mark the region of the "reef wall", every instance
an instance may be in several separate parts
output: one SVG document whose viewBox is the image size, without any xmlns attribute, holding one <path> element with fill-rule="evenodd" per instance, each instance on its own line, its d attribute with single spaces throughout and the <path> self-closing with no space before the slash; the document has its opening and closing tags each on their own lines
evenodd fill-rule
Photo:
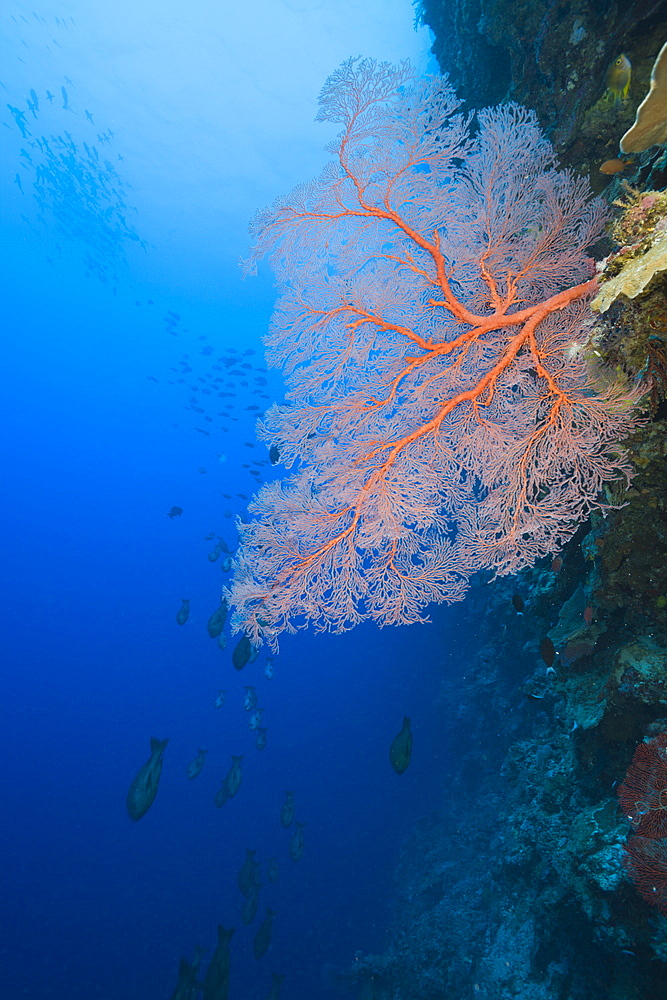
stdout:
<svg viewBox="0 0 667 1000">
<path fill-rule="evenodd" d="M 667 35 L 667 3 L 663 0 L 638 0 L 631 2 L 617 0 L 601 3 L 547 0 L 417 0 L 417 19 L 429 26 L 435 36 L 432 50 L 443 73 L 447 73 L 456 90 L 472 110 L 512 99 L 537 111 L 540 123 L 555 146 L 562 163 L 584 171 L 615 154 L 619 137 L 633 123 L 635 110 L 646 91 L 652 64 Z M 620 53 L 627 53 L 633 66 L 629 100 L 620 109 L 605 97 L 607 68 Z"/>
</svg>

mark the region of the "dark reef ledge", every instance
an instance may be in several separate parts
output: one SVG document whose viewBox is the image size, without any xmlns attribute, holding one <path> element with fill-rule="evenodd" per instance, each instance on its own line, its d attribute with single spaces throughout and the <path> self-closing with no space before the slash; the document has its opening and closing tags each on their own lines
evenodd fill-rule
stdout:
<svg viewBox="0 0 667 1000">
<path fill-rule="evenodd" d="M 513 100 L 535 109 L 563 163 L 587 172 L 590 163 L 615 155 L 621 134 L 632 124 L 637 106 L 646 92 L 652 64 L 667 35 L 667 2 L 663 0 L 609 0 L 602 2 L 542 0 L 416 0 L 417 18 L 435 33 L 432 50 L 442 72 L 447 74 L 458 93 L 472 109 Z M 629 100 L 619 109 L 604 97 L 607 67 L 623 51 L 632 62 L 632 79 Z"/>
</svg>

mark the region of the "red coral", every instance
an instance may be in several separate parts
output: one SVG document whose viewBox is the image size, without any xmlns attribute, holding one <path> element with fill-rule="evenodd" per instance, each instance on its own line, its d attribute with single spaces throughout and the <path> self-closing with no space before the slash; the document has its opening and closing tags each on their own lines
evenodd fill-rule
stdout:
<svg viewBox="0 0 667 1000">
<path fill-rule="evenodd" d="M 667 838 L 667 733 L 662 733 L 654 738 L 639 745 L 636 749 L 624 780 L 618 790 L 618 798 L 623 811 L 632 824 L 638 836 L 653 839 Z"/>
<path fill-rule="evenodd" d="M 343 131 L 330 148 L 335 157 L 319 178 L 298 188 L 256 217 L 250 270 L 267 254 L 282 288 L 269 339 L 268 361 L 284 368 L 287 403 L 268 410 L 258 434 L 293 472 L 289 480 L 264 486 L 249 508 L 256 518 L 243 527 L 232 595 L 234 622 L 256 644 L 308 623 L 339 632 L 367 618 L 385 624 L 421 621 L 428 602 L 460 600 L 472 573 L 484 568 L 510 574 L 561 548 L 596 505 L 603 485 L 630 473 L 620 442 L 633 426 L 631 395 L 618 383 L 596 392 L 580 350 L 597 281 L 586 248 L 602 234 L 605 210 L 599 200 L 589 201 L 587 183 L 556 169 L 553 153 L 533 114 L 513 104 L 480 112 L 474 138 L 449 85 L 440 77 L 417 82 L 409 67 L 352 59 L 324 84 L 319 120 L 337 124 Z"/>
<path fill-rule="evenodd" d="M 667 840 L 659 840 L 638 836 L 631 836 L 624 846 L 625 853 L 624 864 L 638 891 L 644 899 L 667 915 Z"/>
</svg>

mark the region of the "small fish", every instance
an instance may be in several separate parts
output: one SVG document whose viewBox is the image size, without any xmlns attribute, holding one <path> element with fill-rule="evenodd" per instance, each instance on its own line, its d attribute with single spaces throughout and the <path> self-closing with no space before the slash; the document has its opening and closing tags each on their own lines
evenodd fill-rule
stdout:
<svg viewBox="0 0 667 1000">
<path fill-rule="evenodd" d="M 525 603 L 521 596 L 515 593 L 512 598 L 512 604 L 515 610 L 519 615 L 523 614 L 525 607 Z"/>
<path fill-rule="evenodd" d="M 199 748 L 197 756 L 190 762 L 187 773 L 188 779 L 195 779 L 201 772 L 205 762 L 205 756 L 208 750 Z"/>
<path fill-rule="evenodd" d="M 600 166 L 598 171 L 606 175 L 614 175 L 621 172 L 634 163 L 633 160 L 611 159 L 604 161 Z"/>
<path fill-rule="evenodd" d="M 255 935 L 253 943 L 253 955 L 258 960 L 263 957 L 270 945 L 272 933 L 272 923 L 275 916 L 276 912 L 267 907 L 265 919 L 260 925 Z"/>
<path fill-rule="evenodd" d="M 620 108 L 622 104 L 627 98 L 631 80 L 631 63 L 625 55 L 621 53 L 612 63 L 607 72 L 606 80 L 607 92 L 613 99 L 614 108 Z"/>
<path fill-rule="evenodd" d="M 246 897 L 242 910 L 241 919 L 243 924 L 247 926 L 252 923 L 256 915 L 258 907 L 260 883 L 252 886 Z"/>
<path fill-rule="evenodd" d="M 272 465 L 276 465 L 280 460 L 280 451 L 276 445 L 272 445 L 269 451 L 269 459 Z"/>
<path fill-rule="evenodd" d="M 226 1000 L 229 994 L 230 964 L 230 941 L 234 933 L 234 928 L 226 930 L 222 925 L 218 925 L 218 939 L 217 946 L 207 969 L 203 984 L 203 995 L 206 1000 Z"/>
<path fill-rule="evenodd" d="M 257 706 L 258 696 L 255 687 L 251 685 L 245 687 L 246 694 L 244 700 L 244 707 L 246 711 L 251 711 Z"/>
<path fill-rule="evenodd" d="M 162 757 L 169 740 L 150 739 L 151 756 L 138 772 L 131 784 L 127 795 L 126 804 L 127 812 L 132 820 L 137 821 L 149 810 L 156 796 L 162 769 Z"/>
<path fill-rule="evenodd" d="M 266 748 L 267 742 L 267 738 L 268 728 L 264 727 L 259 727 L 257 731 L 257 735 L 255 743 L 256 748 L 261 751 Z"/>
<path fill-rule="evenodd" d="M 268 658 L 265 665 L 264 670 L 264 676 L 268 679 L 272 679 L 274 674 L 273 658 Z"/>
<path fill-rule="evenodd" d="M 176 506 L 172 506 L 166 516 L 170 517 L 170 519 L 181 516 L 183 513 L 183 508 Z"/>
<path fill-rule="evenodd" d="M 590 606 L 586 606 L 583 612 L 583 616 L 584 622 L 589 626 L 593 620 L 594 615 L 594 611 L 593 607 L 589 605 Z"/>
<path fill-rule="evenodd" d="M 190 599 L 182 599 L 182 605 L 178 612 L 176 616 L 176 620 L 179 625 L 184 625 L 188 620 L 190 612 Z"/>
<path fill-rule="evenodd" d="M 259 874 L 260 864 L 255 858 L 256 850 L 246 848 L 246 857 L 238 873 L 237 880 L 239 889 L 243 896 L 247 896 L 251 892 L 253 888 L 259 885 Z"/>
<path fill-rule="evenodd" d="M 226 696 L 226 690 L 219 690 L 214 703 L 214 707 L 217 709 L 222 707 L 224 705 Z"/>
<path fill-rule="evenodd" d="M 64 86 L 61 86 L 61 93 L 63 100 L 63 104 L 62 106 L 64 110 L 70 110 L 69 105 L 68 95 L 66 90 Z"/>
<path fill-rule="evenodd" d="M 190 1000 L 199 994 L 199 985 L 197 977 L 198 967 L 183 958 L 180 961 L 178 981 L 175 990 L 172 995 L 172 1000 Z"/>
<path fill-rule="evenodd" d="M 291 838 L 289 846 L 289 854 L 293 861 L 298 862 L 302 857 L 304 849 L 304 836 L 303 831 L 306 823 L 295 822 L 295 830 Z"/>
<path fill-rule="evenodd" d="M 208 635 L 212 638 L 217 638 L 223 631 L 227 617 L 228 607 L 227 601 L 223 598 L 219 607 L 213 613 L 210 617 L 207 623 L 207 629 Z"/>
<path fill-rule="evenodd" d="M 552 560 L 551 569 L 554 574 L 559 574 L 563 566 L 563 561 L 562 557 L 558 556 Z"/>
<path fill-rule="evenodd" d="M 232 764 L 225 778 L 225 786 L 228 798 L 233 798 L 237 793 L 241 784 L 242 778 L 241 763 L 243 759 L 242 755 L 236 756 L 232 755 Z"/>
<path fill-rule="evenodd" d="M 228 798 L 228 795 L 225 781 L 223 781 L 221 787 L 216 794 L 214 798 L 214 803 L 217 808 L 221 808 L 226 802 Z"/>
<path fill-rule="evenodd" d="M 252 731 L 256 731 L 260 728 L 263 714 L 264 710 L 260 708 L 255 710 L 251 716 L 249 723 L 249 727 Z"/>
<path fill-rule="evenodd" d="M 217 561 L 220 556 L 221 552 L 220 548 L 221 547 L 217 546 L 209 552 L 207 557 L 209 562 L 213 563 L 213 562 Z"/>
<path fill-rule="evenodd" d="M 281 809 L 280 818 L 281 825 L 285 828 L 289 828 L 294 818 L 295 809 L 294 802 L 294 791 L 286 791 L 285 796 L 285 800 Z"/>
<path fill-rule="evenodd" d="M 550 668 L 554 663 L 556 656 L 556 651 L 552 640 L 547 636 L 545 636 L 540 643 L 539 649 L 540 655 L 547 668 Z"/>
<path fill-rule="evenodd" d="M 232 663 L 236 670 L 240 671 L 246 666 L 250 659 L 251 645 L 248 638 L 245 634 L 238 642 L 235 647 L 232 654 Z"/>
<path fill-rule="evenodd" d="M 218 647 L 222 650 L 226 649 L 227 643 L 227 639 L 225 633 L 221 632 L 217 639 Z"/>
<path fill-rule="evenodd" d="M 285 977 L 274 972 L 272 974 L 272 981 L 270 990 L 266 1000 L 280 1000 L 280 993 L 281 985 Z"/>
<path fill-rule="evenodd" d="M 410 726 L 410 717 L 404 716 L 403 725 L 401 730 L 394 739 L 390 747 L 390 761 L 397 774 L 403 774 L 410 763 L 413 739 Z"/>
</svg>

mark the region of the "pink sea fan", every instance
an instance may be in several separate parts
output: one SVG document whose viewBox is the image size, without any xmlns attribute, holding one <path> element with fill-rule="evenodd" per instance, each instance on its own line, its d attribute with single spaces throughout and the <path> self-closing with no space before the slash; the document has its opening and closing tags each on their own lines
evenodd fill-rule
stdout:
<svg viewBox="0 0 667 1000">
<path fill-rule="evenodd" d="M 532 113 L 513 104 L 479 113 L 475 135 L 448 83 L 440 77 L 417 81 L 409 67 L 352 58 L 331 75 L 321 94 L 319 120 L 337 122 L 343 130 L 330 149 L 334 157 L 320 176 L 259 214 L 253 225 L 255 243 L 248 270 L 267 254 L 282 289 L 267 340 L 269 361 L 284 370 L 287 403 L 272 407 L 258 426 L 260 439 L 276 447 L 291 476 L 263 487 L 250 505 L 252 520 L 240 526 L 241 542 L 230 599 L 236 624 L 255 644 L 307 624 L 340 632 L 367 618 L 382 624 L 423 621 L 427 603 L 462 599 L 471 574 L 481 569 L 510 574 L 561 548 L 592 509 L 604 484 L 630 473 L 619 442 L 633 426 L 631 392 L 613 383 L 602 393 L 595 390 L 580 351 L 596 281 L 587 248 L 601 233 L 606 214 L 600 200 L 588 200 L 587 183 L 556 167 L 553 154 Z"/>
</svg>

